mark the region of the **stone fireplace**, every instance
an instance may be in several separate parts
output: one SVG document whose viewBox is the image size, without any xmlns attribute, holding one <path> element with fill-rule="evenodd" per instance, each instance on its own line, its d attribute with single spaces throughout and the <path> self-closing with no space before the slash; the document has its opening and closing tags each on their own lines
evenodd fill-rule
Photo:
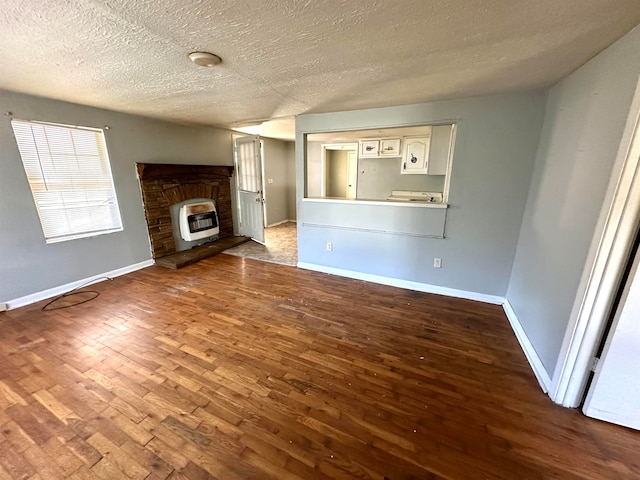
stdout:
<svg viewBox="0 0 640 480">
<path fill-rule="evenodd" d="M 231 179 L 233 172 L 233 166 L 157 164 L 138 163 L 136 168 L 141 187 L 143 202 L 152 251 L 153 258 L 156 259 L 177 253 L 170 207 L 177 203 L 196 198 L 212 199 L 216 205 L 220 230 L 219 239 L 233 236 L 233 227 L 231 197 Z"/>
</svg>

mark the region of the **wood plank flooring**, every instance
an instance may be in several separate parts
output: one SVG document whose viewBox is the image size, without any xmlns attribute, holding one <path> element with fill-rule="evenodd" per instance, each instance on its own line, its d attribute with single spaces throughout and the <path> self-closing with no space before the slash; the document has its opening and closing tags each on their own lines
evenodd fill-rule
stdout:
<svg viewBox="0 0 640 480">
<path fill-rule="evenodd" d="M 177 271 L 153 267 L 92 286 L 102 294 L 93 301 L 67 309 L 43 312 L 39 304 L 0 314 L 0 479 L 231 479 L 640 479 L 640 433 L 594 420 L 555 405 L 541 391 L 499 306 L 402 290 L 223 254 Z"/>
</svg>

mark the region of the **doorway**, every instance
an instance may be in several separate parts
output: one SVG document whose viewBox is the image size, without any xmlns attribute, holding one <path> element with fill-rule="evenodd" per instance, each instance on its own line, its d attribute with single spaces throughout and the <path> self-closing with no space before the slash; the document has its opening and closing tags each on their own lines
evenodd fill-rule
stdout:
<svg viewBox="0 0 640 480">
<path fill-rule="evenodd" d="M 257 242 L 265 244 L 264 231 L 264 202 L 262 173 L 263 169 L 260 136 L 253 136 L 235 137 L 234 142 L 236 177 L 238 208 L 238 225 L 240 235 L 248 237 Z"/>
<path fill-rule="evenodd" d="M 249 205 L 246 204 L 247 186 L 240 188 L 240 184 L 245 180 L 246 171 L 242 171 L 243 163 L 238 163 L 236 184 L 238 185 L 237 202 L 238 234 L 247 236 L 243 215 L 245 210 L 261 206 L 263 240 L 250 236 L 255 241 L 243 244 L 241 248 L 234 248 L 224 253 L 290 265 L 297 265 L 296 199 L 295 194 L 296 183 L 295 164 L 295 146 L 293 142 L 265 137 L 254 137 L 260 151 L 259 182 L 261 193 L 260 201 L 249 198 Z M 242 153 L 240 148 L 236 147 L 236 161 L 240 158 L 238 153 Z"/>
<path fill-rule="evenodd" d="M 348 143 L 346 144 L 328 144 L 322 145 L 321 168 L 321 191 L 323 197 L 338 198 L 355 199 L 357 192 L 357 144 Z"/>
<path fill-rule="evenodd" d="M 587 383 L 594 367 L 594 357 L 606 333 L 607 321 L 610 317 L 620 286 L 623 282 L 640 222 L 640 82 L 633 100 L 612 173 L 610 185 L 601 214 L 602 229 L 594 237 L 584 276 L 584 286 L 576 303 L 576 316 L 568 326 L 550 391 L 552 400 L 567 407 L 574 408 L 581 405 L 587 392 Z M 607 341 L 615 337 L 617 328 L 614 322 L 608 336 Z M 634 347 L 640 350 L 640 337 Z"/>
</svg>

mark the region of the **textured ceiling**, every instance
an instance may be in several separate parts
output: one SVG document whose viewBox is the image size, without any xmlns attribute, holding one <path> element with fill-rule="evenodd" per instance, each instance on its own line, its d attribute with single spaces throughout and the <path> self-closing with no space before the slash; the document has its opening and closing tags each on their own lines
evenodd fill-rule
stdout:
<svg viewBox="0 0 640 480">
<path fill-rule="evenodd" d="M 228 126 L 302 114 L 404 104 L 552 85 L 640 23 L 640 0 L 623 0 L 215 0 L 0 0 L 0 88 L 116 110 L 188 123 Z M 186 56 L 194 50 L 212 51 L 224 59 L 216 68 L 195 67 Z"/>
</svg>

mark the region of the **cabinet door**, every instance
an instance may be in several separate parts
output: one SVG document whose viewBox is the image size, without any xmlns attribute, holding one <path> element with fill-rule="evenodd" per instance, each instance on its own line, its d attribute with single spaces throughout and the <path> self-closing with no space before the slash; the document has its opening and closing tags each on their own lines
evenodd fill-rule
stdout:
<svg viewBox="0 0 640 480">
<path fill-rule="evenodd" d="M 387 157 L 397 157 L 401 156 L 400 149 L 401 141 L 398 137 L 397 139 L 384 139 L 380 140 L 380 156 Z"/>
<path fill-rule="evenodd" d="M 430 143 L 430 136 L 426 137 L 405 138 L 404 143 L 404 154 L 402 160 L 402 174 L 426 174 L 427 172 L 428 155 Z"/>
<path fill-rule="evenodd" d="M 378 157 L 379 153 L 380 141 L 378 140 L 361 140 L 359 143 L 360 148 L 359 155 L 361 157 Z"/>
</svg>

